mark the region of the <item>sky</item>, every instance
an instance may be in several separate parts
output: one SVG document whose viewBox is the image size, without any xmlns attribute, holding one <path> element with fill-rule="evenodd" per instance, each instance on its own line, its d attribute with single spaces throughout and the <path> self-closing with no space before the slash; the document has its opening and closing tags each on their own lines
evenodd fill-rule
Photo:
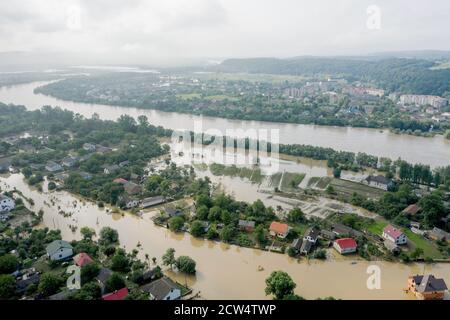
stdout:
<svg viewBox="0 0 450 320">
<path fill-rule="evenodd" d="M 57 52 L 83 56 L 101 57 L 106 61 L 145 63 L 172 61 L 187 59 L 208 59 L 214 61 L 232 57 L 288 57 L 306 55 L 354 55 L 385 51 L 433 49 L 438 50 L 450 50 L 450 0 L 309 0 L 92 0 L 15 0 L 0 2 L 0 52 L 21 51 L 35 53 Z"/>
</svg>

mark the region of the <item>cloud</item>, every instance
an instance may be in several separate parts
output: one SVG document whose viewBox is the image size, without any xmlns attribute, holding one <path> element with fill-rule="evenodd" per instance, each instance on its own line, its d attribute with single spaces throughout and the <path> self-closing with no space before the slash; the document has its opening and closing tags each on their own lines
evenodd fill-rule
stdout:
<svg viewBox="0 0 450 320">
<path fill-rule="evenodd" d="M 292 56 L 308 54 L 346 54 L 405 49 L 450 49 L 450 2 L 446 0 L 436 0 L 425 2 L 417 0 L 377 0 L 322 0 L 310 1 L 288 0 L 143 0 L 17 0 L 13 2 L 0 1 L 0 51 L 57 51 L 90 54 L 104 54 L 124 60 L 128 58 L 145 62 L 146 58 L 214 57 L 257 56 Z M 367 28 L 367 7 L 374 4 L 381 9 L 381 28 L 373 31 Z M 74 19 L 73 11 L 69 8 L 79 8 L 79 15 Z"/>
</svg>

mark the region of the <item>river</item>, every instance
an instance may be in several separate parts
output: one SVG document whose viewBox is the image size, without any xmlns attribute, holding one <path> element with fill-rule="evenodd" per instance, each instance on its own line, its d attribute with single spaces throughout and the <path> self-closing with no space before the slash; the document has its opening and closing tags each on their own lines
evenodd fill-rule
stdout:
<svg viewBox="0 0 450 320">
<path fill-rule="evenodd" d="M 193 130 L 195 124 L 201 124 L 203 131 L 214 129 L 226 134 L 226 129 L 256 129 L 279 130 L 279 142 L 285 144 L 304 144 L 325 147 L 330 147 L 336 150 L 359 152 L 396 159 L 400 157 L 412 163 L 422 163 L 434 167 L 450 165 L 450 141 L 440 135 L 430 138 L 394 134 L 387 130 L 370 129 L 366 128 L 336 127 L 279 123 L 252 121 L 234 120 L 210 117 L 203 117 L 180 113 L 93 104 L 79 103 L 60 100 L 53 97 L 40 94 L 34 94 L 33 90 L 38 87 L 50 82 L 34 82 L 32 83 L 0 88 L 0 101 L 4 103 L 22 104 L 31 110 L 39 108 L 45 105 L 58 106 L 90 118 L 95 112 L 103 119 L 116 120 L 121 114 L 127 114 L 134 117 L 141 115 L 146 115 L 151 123 L 172 129 Z"/>
<path fill-rule="evenodd" d="M 202 296 L 209 299 L 267 299 L 264 293 L 265 279 L 273 270 L 283 270 L 289 273 L 297 284 L 296 293 L 310 299 L 329 296 L 344 299 L 412 299 L 412 296 L 403 292 L 408 276 L 418 273 L 431 272 L 436 276 L 443 277 L 448 284 L 450 280 L 450 265 L 438 263 L 430 265 L 418 264 L 404 264 L 385 262 L 369 262 L 353 257 L 343 258 L 332 251 L 328 252 L 328 261 L 319 261 L 302 259 L 298 261 L 285 255 L 253 249 L 243 248 L 216 242 L 197 239 L 187 234 L 175 234 L 164 228 L 158 227 L 153 224 L 150 213 L 144 214 L 142 218 L 128 213 L 111 214 L 91 203 L 83 201 L 64 191 L 48 191 L 44 185 L 43 192 L 39 192 L 26 184 L 20 174 L 0 176 L 0 185 L 3 190 L 10 190 L 15 187 L 23 192 L 24 196 L 34 200 L 33 211 L 44 210 L 43 223 L 47 227 L 60 229 L 65 240 L 80 239 L 79 229 L 84 226 L 94 228 L 98 234 L 102 226 L 109 226 L 119 231 L 120 245 L 129 250 L 136 248 L 138 243 L 142 245 L 138 248 L 141 258 L 146 254 L 161 261 L 161 257 L 167 248 L 173 247 L 178 255 L 188 255 L 197 261 L 197 273 L 195 277 L 184 277 L 177 274 L 169 274 L 182 283 L 187 282 L 196 292 L 200 291 Z M 368 289 L 367 284 L 368 275 L 367 268 L 372 265 L 380 267 L 380 289 Z M 67 218 L 60 214 L 58 207 L 72 215 Z M 71 229 L 71 224 L 79 227 L 74 233 Z M 258 271 L 259 266 L 263 267 L 264 271 Z M 50 205 L 53 199 L 55 205 Z M 72 205 L 76 200 L 77 206 Z"/>
</svg>

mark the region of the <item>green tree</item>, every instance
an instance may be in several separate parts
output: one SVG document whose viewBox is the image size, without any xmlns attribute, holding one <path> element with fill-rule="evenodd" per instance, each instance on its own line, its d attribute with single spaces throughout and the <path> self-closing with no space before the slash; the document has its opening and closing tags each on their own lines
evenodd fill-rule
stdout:
<svg viewBox="0 0 450 320">
<path fill-rule="evenodd" d="M 200 237 L 203 236 L 204 232 L 204 227 L 201 221 L 196 220 L 191 223 L 191 227 L 190 230 L 192 235 L 196 237 Z"/>
<path fill-rule="evenodd" d="M 185 273 L 190 274 L 195 274 L 196 272 L 196 262 L 191 258 L 187 256 L 181 256 L 176 259 L 176 263 L 175 264 L 178 270 Z"/>
<path fill-rule="evenodd" d="M 8 274 L 13 272 L 18 269 L 19 262 L 18 258 L 16 256 L 9 254 L 7 254 L 0 257 L 0 274 Z"/>
<path fill-rule="evenodd" d="M 236 232 L 236 229 L 231 225 L 225 225 L 220 232 L 220 239 L 225 242 L 228 242 L 232 240 Z"/>
<path fill-rule="evenodd" d="M 208 218 L 209 210 L 207 206 L 203 205 L 200 205 L 196 210 L 196 218 L 199 220 L 206 220 Z"/>
<path fill-rule="evenodd" d="M 288 212 L 288 219 L 290 222 L 299 223 L 303 221 L 304 221 L 305 217 L 304 214 L 300 208 L 294 208 Z"/>
<path fill-rule="evenodd" d="M 90 263 L 86 265 L 84 265 L 81 269 L 81 279 L 82 283 L 87 283 L 91 281 L 99 274 L 100 268 L 96 263 Z"/>
<path fill-rule="evenodd" d="M 63 283 L 63 279 L 61 277 L 51 273 L 46 273 L 41 276 L 38 287 L 38 292 L 45 296 L 49 296 L 58 292 Z"/>
<path fill-rule="evenodd" d="M 168 223 L 169 225 L 169 229 L 172 231 L 177 232 L 181 230 L 184 225 L 184 218 L 181 216 L 176 216 L 171 218 L 170 218 Z"/>
<path fill-rule="evenodd" d="M 265 234 L 266 236 L 266 232 L 263 225 L 261 224 L 257 226 L 254 231 L 255 238 L 256 240 L 260 245 L 265 243 L 266 239 Z"/>
<path fill-rule="evenodd" d="M 113 273 L 108 279 L 106 283 L 106 289 L 108 292 L 112 292 L 123 288 L 126 286 L 125 281 L 118 273 Z"/>
<path fill-rule="evenodd" d="M 100 236 L 99 243 L 102 245 L 106 245 L 117 244 L 119 239 L 119 236 L 117 231 L 109 227 L 103 227 L 100 231 Z"/>
<path fill-rule="evenodd" d="M 91 228 L 87 227 L 82 227 L 80 230 L 80 232 L 83 237 L 83 239 L 88 240 L 92 240 L 92 239 L 95 234 L 95 230 Z"/>
<path fill-rule="evenodd" d="M 270 295 L 270 294 L 274 295 L 276 299 L 280 300 L 289 295 L 293 295 L 296 287 L 295 283 L 292 279 L 286 272 L 282 271 L 273 271 L 270 275 L 266 280 L 266 286 L 265 291 L 266 295 Z"/>
<path fill-rule="evenodd" d="M 14 297 L 15 293 L 16 286 L 15 279 L 10 275 L 0 275 L 0 299 L 10 299 Z"/>
<path fill-rule="evenodd" d="M 175 249 L 171 248 L 170 247 L 162 257 L 162 259 L 163 265 L 173 267 L 171 266 L 175 265 L 176 260 L 175 259 Z"/>
<path fill-rule="evenodd" d="M 130 262 L 128 258 L 125 253 L 121 250 L 117 250 L 117 251 L 114 255 L 111 260 L 111 269 L 115 271 L 124 272 L 128 272 L 130 269 Z"/>
</svg>

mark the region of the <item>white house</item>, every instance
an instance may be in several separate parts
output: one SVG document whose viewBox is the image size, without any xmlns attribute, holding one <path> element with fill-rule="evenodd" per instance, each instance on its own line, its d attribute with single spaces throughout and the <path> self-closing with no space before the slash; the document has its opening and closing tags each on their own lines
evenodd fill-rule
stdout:
<svg viewBox="0 0 450 320">
<path fill-rule="evenodd" d="M 370 186 L 380 189 L 384 190 L 388 190 L 389 186 L 392 182 L 391 180 L 381 175 L 376 176 L 372 176 L 370 175 L 362 182 Z"/>
<path fill-rule="evenodd" d="M 14 209 L 15 208 L 15 204 L 14 200 L 8 197 L 1 194 L 0 195 L 0 212 L 8 212 Z"/>
<path fill-rule="evenodd" d="M 149 293 L 151 300 L 178 300 L 181 296 L 181 289 L 170 279 L 165 277 L 160 279 L 159 279 L 141 287 L 142 291 Z"/>
<path fill-rule="evenodd" d="M 50 260 L 55 261 L 65 260 L 73 255 L 73 249 L 71 245 L 66 241 L 60 240 L 56 240 L 52 242 L 51 242 L 46 248 L 47 255 Z"/>
<path fill-rule="evenodd" d="M 384 228 L 382 236 L 386 239 L 398 245 L 406 244 L 407 242 L 407 238 L 405 234 L 400 230 L 391 225 L 389 225 Z"/>
<path fill-rule="evenodd" d="M 346 254 L 356 252 L 357 248 L 357 244 L 355 240 L 351 238 L 342 238 L 334 241 L 333 246 L 340 254 Z"/>
</svg>

